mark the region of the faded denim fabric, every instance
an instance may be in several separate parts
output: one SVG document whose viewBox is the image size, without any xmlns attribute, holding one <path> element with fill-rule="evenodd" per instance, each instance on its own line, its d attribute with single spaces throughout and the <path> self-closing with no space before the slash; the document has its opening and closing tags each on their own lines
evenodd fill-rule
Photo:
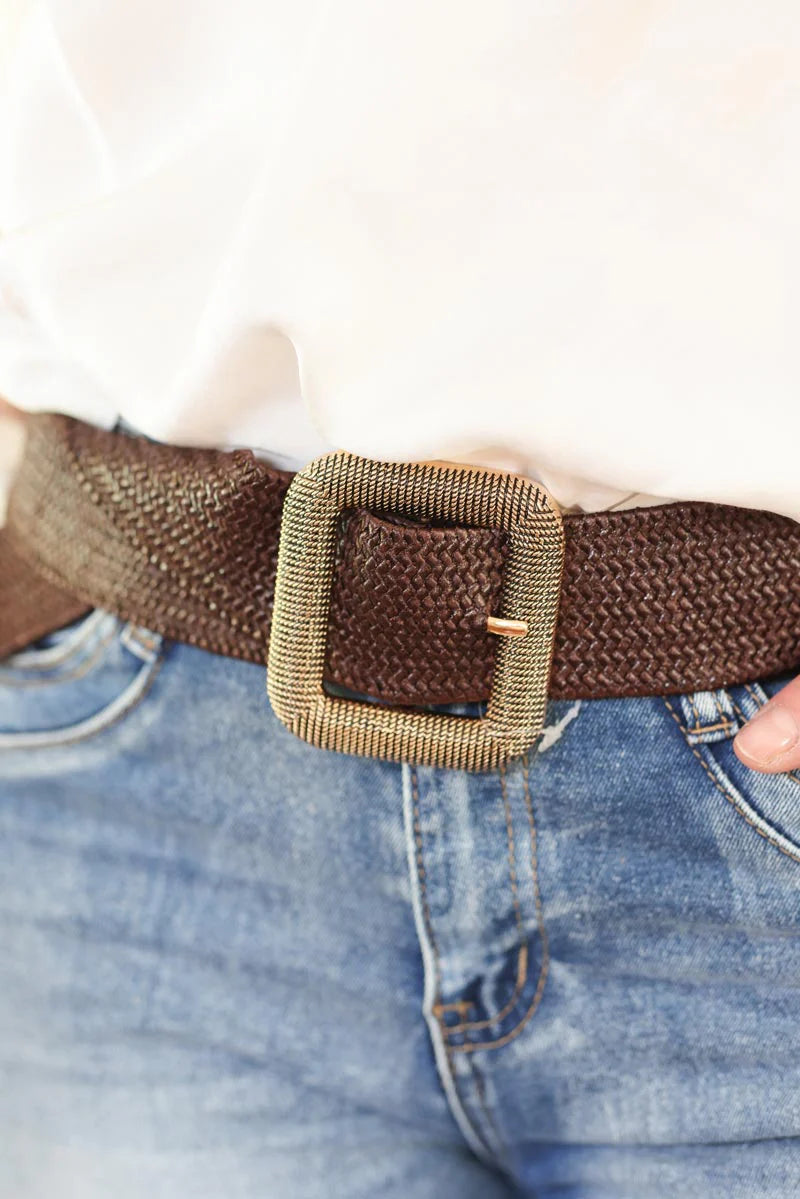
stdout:
<svg viewBox="0 0 800 1199">
<path fill-rule="evenodd" d="M 492 1199 L 522 1194 L 547 1199 L 784 1199 L 800 1191 L 800 779 L 747 773 L 732 753 L 732 736 L 778 682 L 673 698 L 552 704 L 539 747 L 501 773 L 478 775 L 403 767 L 320 752 L 289 735 L 268 709 L 262 669 L 166 642 L 102 612 L 0 666 L 0 1197 L 10 1199 Z"/>
</svg>

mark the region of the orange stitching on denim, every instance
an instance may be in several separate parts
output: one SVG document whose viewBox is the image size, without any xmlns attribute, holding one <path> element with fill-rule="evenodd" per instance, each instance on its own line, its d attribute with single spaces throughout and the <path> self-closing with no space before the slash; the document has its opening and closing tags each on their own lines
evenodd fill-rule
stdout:
<svg viewBox="0 0 800 1199">
<path fill-rule="evenodd" d="M 432 919 L 428 900 L 426 876 L 423 855 L 423 845 L 420 812 L 420 800 L 417 771 L 415 766 L 411 765 L 409 769 L 411 783 L 415 850 L 415 857 L 424 925 L 431 949 L 433 961 L 435 994 L 439 995 L 441 987 L 441 972 L 439 952 L 433 929 Z M 451 1080 L 454 1087 L 458 1092 L 458 1080 L 454 1065 L 452 1047 L 448 1044 L 447 1035 L 442 1035 L 442 1044 Z M 446 1029 L 439 1014 L 443 1008 L 435 1002 L 432 1006 L 432 1013 L 436 1019 L 441 1033 L 446 1034 Z M 474 1125 L 474 1121 L 464 1112 L 465 1117 L 472 1128 L 477 1140 L 481 1141 L 490 1150 L 485 1138 Z"/>
<path fill-rule="evenodd" d="M 0 678 L 1 685 L 20 690 L 26 690 L 45 687 L 76 681 L 85 676 L 97 663 L 119 634 L 119 628 L 115 626 L 90 650 L 88 656 L 82 659 L 79 664 L 66 671 L 59 672 L 58 666 L 51 668 L 52 673 L 46 677 L 46 667 L 24 667 L 19 670 L 35 672 L 36 678 Z M 66 659 L 77 657 L 85 648 L 85 643 L 88 639 L 92 630 Z M 4 667 L 12 672 L 16 669 L 13 664 Z"/>
<path fill-rule="evenodd" d="M 511 888 L 516 924 L 520 945 L 524 944 L 524 930 L 519 900 L 517 872 L 516 867 L 516 851 L 513 826 L 513 820 L 508 793 L 507 778 L 505 764 L 500 764 L 499 772 L 507 835 L 509 870 Z"/>
<path fill-rule="evenodd" d="M 681 724 L 681 731 L 688 735 L 700 735 L 711 732 L 720 731 L 728 731 L 734 727 L 734 723 L 727 719 L 725 722 L 707 726 L 688 727 Z"/>
<path fill-rule="evenodd" d="M 87 732 L 70 737 L 51 741 L 44 740 L 35 746 L 10 744 L 0 745 L 0 751 L 15 751 L 36 749 L 44 751 L 59 749 L 81 743 L 103 734 L 108 730 L 113 728 L 123 719 L 137 709 L 148 695 L 162 667 L 164 661 L 163 656 L 148 664 L 143 664 L 136 677 L 146 670 L 152 671 L 141 692 L 136 695 L 129 704 L 106 723 L 101 724 Z M 61 730 L 44 730 L 44 733 L 55 737 Z M 20 732 L 19 737 L 23 738 L 28 735 Z M 18 734 L 2 734 L 13 737 Z"/>
<path fill-rule="evenodd" d="M 473 1021 L 464 1021 L 456 1025 L 447 1026 L 446 1032 L 449 1036 L 463 1032 L 481 1030 L 499 1023 L 514 1009 L 527 982 L 528 970 L 528 949 L 519 901 L 518 882 L 516 868 L 516 855 L 512 815 L 508 794 L 506 768 L 501 764 L 499 771 L 507 832 L 509 869 L 518 936 L 518 955 L 515 985 L 511 995 L 500 1011 L 490 1018 Z M 457 1005 L 448 1005 L 452 1008 Z"/>
<path fill-rule="evenodd" d="M 796 786 L 800 786 L 800 777 L 798 777 L 798 772 L 796 769 L 795 771 L 783 772 L 784 776 L 785 777 Z"/>
<path fill-rule="evenodd" d="M 523 772 L 526 807 L 530 826 L 531 864 L 532 871 L 537 928 L 541 944 L 542 957 L 537 987 L 529 1007 L 520 1020 L 508 1033 L 492 1041 L 469 1043 L 453 1046 L 453 1052 L 469 1053 L 484 1050 L 501 1048 L 515 1039 L 529 1022 L 537 1010 L 543 995 L 549 971 L 550 960 L 549 941 L 544 922 L 538 871 L 537 836 L 529 779 L 528 755 L 523 758 Z"/>
<path fill-rule="evenodd" d="M 693 695 L 687 695 L 686 698 L 692 710 L 695 720 L 695 726 L 691 728 L 687 725 L 680 725 L 683 732 L 690 735 L 700 735 L 710 732 L 728 730 L 734 726 L 722 709 L 715 692 L 714 699 L 722 722 L 708 726 L 704 726 Z"/>
<path fill-rule="evenodd" d="M 439 1003 L 435 1004 L 432 1010 L 437 1017 L 446 1012 L 453 1011 L 459 1012 L 462 1017 L 474 1007 L 471 1002 L 464 1000 L 444 1004 Z"/>
<path fill-rule="evenodd" d="M 762 838 L 781 853 L 796 862 L 800 862 L 800 853 L 796 854 L 791 852 L 770 836 L 766 831 L 762 829 L 744 812 L 735 798 L 725 790 L 699 752 L 695 746 L 687 743 L 688 747 L 697 759 L 713 785 L 734 808 L 739 816 Z M 678 717 L 668 699 L 663 696 L 665 705 L 673 718 L 682 730 L 682 726 Z"/>
<path fill-rule="evenodd" d="M 686 701 L 691 708 L 694 716 L 694 727 L 690 728 L 687 724 L 682 724 L 678 721 L 679 730 L 689 736 L 701 736 L 705 733 L 721 733 L 733 728 L 733 722 L 722 710 L 720 704 L 715 695 L 714 699 L 717 706 L 717 710 L 722 718 L 722 723 L 714 724 L 703 724 L 703 719 L 698 710 L 693 695 L 686 695 Z"/>
<path fill-rule="evenodd" d="M 719 692 L 715 690 L 712 694 L 713 698 L 720 720 L 724 723 L 730 724 L 730 721 L 723 709 L 719 697 Z"/>
</svg>

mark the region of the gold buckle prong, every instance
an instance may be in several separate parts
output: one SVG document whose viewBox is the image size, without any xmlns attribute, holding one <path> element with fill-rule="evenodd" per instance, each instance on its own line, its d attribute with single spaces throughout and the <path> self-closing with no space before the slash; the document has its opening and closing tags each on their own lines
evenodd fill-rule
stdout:
<svg viewBox="0 0 800 1199">
<path fill-rule="evenodd" d="M 526 752 L 543 727 L 563 565 L 564 537 L 559 510 L 543 487 L 519 476 L 449 464 L 375 462 L 340 451 L 317 459 L 295 476 L 284 503 L 268 663 L 267 689 L 274 712 L 289 729 L 315 746 L 387 760 L 470 770 L 487 770 Z M 505 530 L 508 539 L 500 615 L 487 617 L 488 630 L 499 635 L 490 700 L 483 719 L 420 711 L 329 696 L 323 689 L 327 628 L 334 573 L 338 524 L 342 511 L 360 508 L 395 513 L 412 520 Z"/>
<path fill-rule="evenodd" d="M 495 635 L 513 637 L 522 637 L 528 635 L 528 621 L 503 618 L 491 615 L 487 617 L 486 626 L 488 632 Z"/>
</svg>

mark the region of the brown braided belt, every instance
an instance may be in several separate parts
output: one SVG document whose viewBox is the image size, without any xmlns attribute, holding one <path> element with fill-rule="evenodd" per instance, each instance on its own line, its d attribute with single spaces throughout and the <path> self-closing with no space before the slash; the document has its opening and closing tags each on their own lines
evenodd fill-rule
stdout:
<svg viewBox="0 0 800 1199">
<path fill-rule="evenodd" d="M 0 657 L 96 606 L 205 650 L 264 664 L 267 658 L 282 511 L 291 476 L 266 467 L 248 451 L 225 452 L 171 447 L 97 429 L 63 416 L 31 416 L 26 454 L 12 492 L 7 528 L 0 539 Z M 621 697 L 717 688 L 793 667 L 800 661 L 800 524 L 769 513 L 708 504 L 682 503 L 614 513 L 564 516 L 564 563 L 548 693 L 553 698 Z M 416 522 L 372 502 L 344 508 L 339 519 L 324 650 L 324 676 L 327 681 L 394 705 L 435 705 L 489 698 L 500 639 L 487 633 L 487 616 L 501 611 L 510 533 L 502 528 L 455 527 L 452 520 Z M 546 508 L 544 493 L 535 488 L 535 502 Z M 365 486 L 353 496 L 378 495 Z"/>
</svg>

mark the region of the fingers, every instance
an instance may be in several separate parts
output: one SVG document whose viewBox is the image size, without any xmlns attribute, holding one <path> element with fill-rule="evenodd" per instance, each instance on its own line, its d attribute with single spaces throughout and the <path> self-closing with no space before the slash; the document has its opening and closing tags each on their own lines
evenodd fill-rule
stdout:
<svg viewBox="0 0 800 1199">
<path fill-rule="evenodd" d="M 800 768 L 800 676 L 786 686 L 757 713 L 740 731 L 734 740 L 734 748 L 740 760 L 747 766 L 754 770 L 767 773 L 778 773 Z"/>
</svg>

